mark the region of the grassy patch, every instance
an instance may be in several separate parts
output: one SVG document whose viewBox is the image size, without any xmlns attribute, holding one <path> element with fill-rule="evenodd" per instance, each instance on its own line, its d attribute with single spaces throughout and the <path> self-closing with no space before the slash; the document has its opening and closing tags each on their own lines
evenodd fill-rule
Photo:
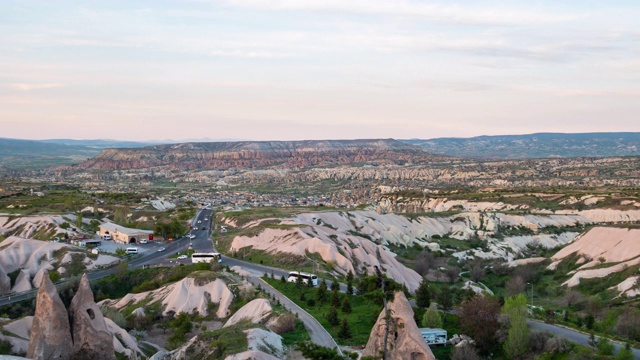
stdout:
<svg viewBox="0 0 640 360">
<path fill-rule="evenodd" d="M 296 327 L 294 331 L 282 334 L 283 340 L 283 344 L 288 346 L 293 345 L 297 343 L 311 340 L 309 333 L 302 322 L 302 321 L 296 319 Z"/>
<path fill-rule="evenodd" d="M 264 279 L 271 285 L 289 298 L 319 321 L 322 326 L 332 335 L 339 344 L 344 345 L 366 345 L 372 328 L 382 308 L 373 301 L 368 299 L 363 296 L 356 296 L 340 294 L 341 300 L 348 296 L 352 306 L 352 312 L 347 314 L 338 310 L 340 320 L 346 316 L 350 327 L 352 335 L 352 339 L 339 339 L 338 334 L 339 326 L 331 326 L 325 317 L 331 308 L 331 291 L 328 292 L 328 298 L 323 304 L 316 301 L 317 288 L 310 288 L 306 286 L 299 287 L 294 283 L 282 283 L 281 281 L 272 279 Z M 315 305 L 311 306 L 307 303 L 308 299 L 314 299 Z M 306 300 L 300 300 L 303 293 Z"/>
<path fill-rule="evenodd" d="M 244 322 L 231 326 L 212 331 L 206 331 L 198 335 L 198 339 L 207 343 L 210 350 L 213 351 L 213 358 L 218 358 L 222 359 L 229 355 L 239 353 L 247 350 L 248 346 L 246 335 L 243 331 L 256 327 L 256 325 L 251 323 Z M 187 349 L 187 353 L 189 353 L 189 349 Z"/>
</svg>

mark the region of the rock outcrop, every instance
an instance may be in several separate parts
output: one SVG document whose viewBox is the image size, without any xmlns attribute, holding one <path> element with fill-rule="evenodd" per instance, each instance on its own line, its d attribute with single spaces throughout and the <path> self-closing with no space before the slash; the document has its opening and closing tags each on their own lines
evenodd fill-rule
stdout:
<svg viewBox="0 0 640 360">
<path fill-rule="evenodd" d="M 72 300 L 69 312 L 69 318 L 71 325 L 71 329 L 73 336 L 73 345 L 74 359 L 110 359 L 115 360 L 113 336 L 109 331 L 102 313 L 94 301 L 94 299 L 87 276 L 84 274 L 81 280 L 76 294 Z"/>
<path fill-rule="evenodd" d="M 394 300 L 387 305 L 391 316 L 387 338 L 387 359 L 422 360 L 434 360 L 436 359 L 426 342 L 424 340 L 415 322 L 413 310 L 403 292 L 396 292 Z M 385 311 L 383 310 L 373 328 L 368 342 L 363 352 L 363 356 L 377 356 L 383 348 L 386 324 L 385 319 Z"/>
<path fill-rule="evenodd" d="M 9 292 L 11 288 L 11 281 L 7 274 L 6 274 L 5 270 L 1 265 L 0 268 L 0 295 Z"/>
<path fill-rule="evenodd" d="M 245 305 L 241 308 L 225 323 L 223 327 L 226 327 L 234 325 L 242 321 L 249 321 L 256 324 L 263 320 L 271 314 L 272 310 L 270 303 L 267 299 L 254 299 Z"/>
<path fill-rule="evenodd" d="M 21 269 L 16 279 L 15 284 L 12 289 L 12 291 L 19 292 L 21 292 L 31 290 L 30 276 L 29 271 L 28 269 Z"/>
<path fill-rule="evenodd" d="M 27 353 L 27 357 L 35 360 L 66 359 L 70 359 L 72 354 L 73 345 L 67 312 L 59 296 L 55 287 L 48 276 L 43 276 L 40 285 L 36 302 L 36 309 L 30 336 L 30 341 Z"/>
</svg>

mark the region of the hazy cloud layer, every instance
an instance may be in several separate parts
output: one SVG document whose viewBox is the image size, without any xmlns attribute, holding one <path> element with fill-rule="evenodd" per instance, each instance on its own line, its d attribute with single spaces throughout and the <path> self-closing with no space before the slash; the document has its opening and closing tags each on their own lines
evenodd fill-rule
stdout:
<svg viewBox="0 0 640 360">
<path fill-rule="evenodd" d="M 537 132 L 640 131 L 640 101 L 640 31 L 636 30 L 640 6 L 632 1 L 558 3 L 553 1 L 526 2 L 470 1 L 300 1 L 214 0 L 210 1 L 112 1 L 83 3 L 69 2 L 5 1 L 0 16 L 0 115 L 3 137 L 36 138 L 66 137 L 131 139 L 190 138 L 314 139 L 321 138 L 403 138 Z"/>
</svg>

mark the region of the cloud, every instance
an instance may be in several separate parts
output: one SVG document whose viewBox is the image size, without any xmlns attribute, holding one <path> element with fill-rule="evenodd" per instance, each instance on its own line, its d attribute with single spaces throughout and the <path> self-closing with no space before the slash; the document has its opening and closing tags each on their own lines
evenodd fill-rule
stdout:
<svg viewBox="0 0 640 360">
<path fill-rule="evenodd" d="M 41 90 L 44 89 L 60 88 L 66 86 L 65 84 L 59 83 L 14 83 L 9 85 L 11 88 L 23 91 Z"/>
<path fill-rule="evenodd" d="M 587 13 L 578 13 L 560 14 L 535 10 L 524 10 L 501 8 L 486 10 L 467 5 L 463 6 L 418 3 L 414 1 L 388 0 L 310 0 L 306 1 L 294 0 L 274 0 L 270 1 L 252 0 L 228 0 L 227 4 L 231 6 L 271 11 L 297 11 L 348 14 L 354 14 L 420 18 L 434 22 L 473 25 L 510 25 L 541 24 L 565 22 L 587 17 Z"/>
</svg>

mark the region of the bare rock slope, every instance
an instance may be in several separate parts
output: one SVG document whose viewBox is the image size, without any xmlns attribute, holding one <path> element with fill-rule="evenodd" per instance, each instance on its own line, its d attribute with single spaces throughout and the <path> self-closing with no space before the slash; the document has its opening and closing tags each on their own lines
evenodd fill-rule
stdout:
<svg viewBox="0 0 640 360">
<path fill-rule="evenodd" d="M 580 284 L 581 279 L 603 278 L 626 269 L 640 264 L 640 230 L 634 229 L 607 227 L 595 227 L 552 256 L 553 263 L 548 268 L 556 269 L 560 262 L 573 256 L 577 264 L 582 264 L 563 285 L 572 287 Z M 630 279 L 627 283 L 621 284 L 621 289 L 625 288 L 624 293 L 628 290 L 633 290 L 635 285 Z M 630 291 L 627 295 L 636 296 L 636 292 Z"/>
<path fill-rule="evenodd" d="M 390 302 L 388 305 L 391 316 L 387 336 L 387 359 L 434 360 L 436 359 L 429 347 L 424 340 L 415 322 L 413 310 L 403 292 L 396 292 L 394 301 Z M 386 325 L 385 316 L 385 311 L 383 310 L 373 328 L 368 342 L 363 352 L 363 356 L 378 356 L 384 347 L 384 341 Z"/>
<path fill-rule="evenodd" d="M 219 304 L 216 314 L 217 318 L 226 318 L 229 314 L 229 307 L 233 299 L 233 294 L 222 279 L 201 280 L 192 277 L 188 277 L 177 282 L 162 287 L 156 290 L 134 294 L 129 294 L 118 300 L 104 300 L 99 303 L 100 306 L 106 306 L 118 309 L 144 301 L 149 304 L 161 302 L 164 315 L 172 311 L 176 313 L 184 312 L 189 313 L 196 311 L 200 314 L 207 316 L 209 312 L 209 303 Z M 199 274 L 205 276 L 208 274 Z"/>
</svg>

